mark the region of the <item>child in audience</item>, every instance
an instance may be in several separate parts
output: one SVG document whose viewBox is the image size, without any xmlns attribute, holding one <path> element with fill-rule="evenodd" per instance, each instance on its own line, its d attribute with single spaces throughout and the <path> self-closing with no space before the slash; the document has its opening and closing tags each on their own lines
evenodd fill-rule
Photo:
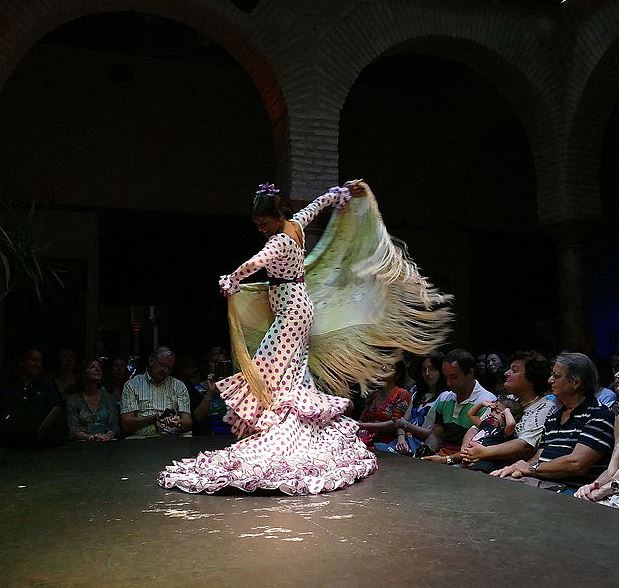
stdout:
<svg viewBox="0 0 619 588">
<path fill-rule="evenodd" d="M 516 426 L 523 413 L 522 407 L 517 401 L 503 396 L 492 402 L 478 402 L 469 410 L 468 414 L 473 425 L 464 437 L 462 447 L 466 447 L 473 443 L 479 443 L 485 446 L 497 445 L 513 438 Z M 501 465 L 493 461 L 478 461 L 470 468 L 488 473 Z M 491 408 L 488 413 L 487 408 Z"/>
</svg>

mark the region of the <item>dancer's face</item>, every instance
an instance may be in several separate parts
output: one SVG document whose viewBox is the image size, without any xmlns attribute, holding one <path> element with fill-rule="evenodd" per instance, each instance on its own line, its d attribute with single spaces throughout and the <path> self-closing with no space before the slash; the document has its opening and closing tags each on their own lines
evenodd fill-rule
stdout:
<svg viewBox="0 0 619 588">
<path fill-rule="evenodd" d="M 258 231 L 262 233 L 267 239 L 273 235 L 281 231 L 284 220 L 283 218 L 272 217 L 266 216 L 254 216 L 253 221 Z"/>
</svg>

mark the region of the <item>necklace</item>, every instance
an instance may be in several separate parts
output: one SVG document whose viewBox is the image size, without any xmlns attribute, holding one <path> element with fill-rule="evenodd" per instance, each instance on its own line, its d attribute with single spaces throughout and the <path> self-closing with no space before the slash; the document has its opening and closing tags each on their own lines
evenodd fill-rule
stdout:
<svg viewBox="0 0 619 588">
<path fill-rule="evenodd" d="M 523 404 L 521 404 L 521 406 L 524 410 L 526 408 L 535 402 L 542 398 L 542 395 L 538 395 L 529 401 Z"/>
</svg>

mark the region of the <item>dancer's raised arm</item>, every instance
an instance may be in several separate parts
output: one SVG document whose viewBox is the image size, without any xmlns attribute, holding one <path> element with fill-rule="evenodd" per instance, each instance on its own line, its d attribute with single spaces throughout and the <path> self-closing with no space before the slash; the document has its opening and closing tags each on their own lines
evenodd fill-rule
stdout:
<svg viewBox="0 0 619 588">
<path fill-rule="evenodd" d="M 223 295 L 230 296 L 240 291 L 240 281 L 246 278 L 267 265 L 273 260 L 282 255 L 283 245 L 281 240 L 277 239 L 270 239 L 265 245 L 262 250 L 245 262 L 230 274 L 221 276 L 219 282 L 220 289 Z"/>
</svg>

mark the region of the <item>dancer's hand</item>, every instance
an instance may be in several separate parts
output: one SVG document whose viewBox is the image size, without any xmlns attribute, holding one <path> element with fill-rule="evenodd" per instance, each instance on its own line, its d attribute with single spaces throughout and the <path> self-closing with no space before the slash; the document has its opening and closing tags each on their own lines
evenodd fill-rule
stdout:
<svg viewBox="0 0 619 588">
<path fill-rule="evenodd" d="M 353 198 L 354 197 L 361 197 L 366 196 L 366 192 L 370 187 L 361 179 L 357 179 L 355 180 L 347 181 L 344 185 L 344 187 L 348 188 Z"/>
</svg>

